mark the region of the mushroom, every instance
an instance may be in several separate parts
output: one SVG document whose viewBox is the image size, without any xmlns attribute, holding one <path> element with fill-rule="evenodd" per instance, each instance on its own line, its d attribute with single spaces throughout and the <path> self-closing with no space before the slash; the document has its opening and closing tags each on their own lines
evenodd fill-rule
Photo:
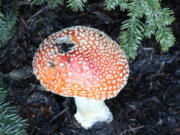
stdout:
<svg viewBox="0 0 180 135">
<path fill-rule="evenodd" d="M 59 95 L 69 97 L 74 97 L 77 110 L 76 114 L 74 116 L 76 120 L 80 123 L 83 128 L 87 129 L 91 127 L 97 122 L 105 122 L 109 123 L 113 120 L 113 116 L 109 109 L 105 104 L 104 100 L 112 98 L 116 96 L 126 84 L 129 72 L 128 62 L 124 53 L 120 48 L 119 45 L 103 32 L 102 32 L 97 29 L 84 26 L 73 26 L 62 30 L 51 35 L 43 41 L 33 58 L 33 71 L 37 78 L 40 82 L 47 90 Z"/>
</svg>

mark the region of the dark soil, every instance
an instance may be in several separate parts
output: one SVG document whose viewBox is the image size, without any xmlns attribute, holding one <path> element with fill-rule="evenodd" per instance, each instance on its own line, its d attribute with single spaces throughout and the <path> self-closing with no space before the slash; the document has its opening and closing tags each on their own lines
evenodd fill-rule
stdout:
<svg viewBox="0 0 180 135">
<path fill-rule="evenodd" d="M 73 99 L 60 96 L 47 92 L 40 86 L 39 82 L 32 73 L 32 58 L 40 43 L 49 35 L 66 27 L 77 25 L 84 25 L 94 27 L 106 32 L 111 37 L 115 40 L 118 40 L 120 30 L 121 22 L 126 19 L 126 14 L 119 11 L 119 9 L 110 12 L 103 9 L 103 1 L 97 3 L 92 1 L 87 4 L 84 12 L 78 13 L 72 12 L 69 8 L 60 7 L 53 9 L 48 9 L 47 6 L 32 6 L 28 4 L 22 5 L 22 2 L 19 10 L 20 14 L 18 18 L 17 27 L 17 33 L 11 41 L 5 47 L 1 48 L 0 59 L 0 72 L 4 72 L 4 79 L 8 87 L 8 94 L 7 101 L 8 101 L 19 109 L 19 113 L 24 119 L 28 119 L 29 125 L 27 131 L 29 135 L 179 135 L 180 133 L 180 36 L 180 4 L 179 0 L 164 0 L 162 4 L 163 7 L 168 7 L 174 10 L 175 12 L 176 21 L 173 23 L 172 28 L 176 38 L 176 43 L 167 53 L 163 53 L 160 51 L 159 44 L 153 39 L 146 39 L 142 41 L 142 45 L 138 50 L 138 54 L 135 60 L 129 60 L 130 70 L 130 77 L 126 86 L 116 98 L 106 101 L 114 116 L 113 122 L 109 124 L 101 123 L 97 123 L 91 130 L 83 130 L 73 117 L 76 110 Z"/>
</svg>

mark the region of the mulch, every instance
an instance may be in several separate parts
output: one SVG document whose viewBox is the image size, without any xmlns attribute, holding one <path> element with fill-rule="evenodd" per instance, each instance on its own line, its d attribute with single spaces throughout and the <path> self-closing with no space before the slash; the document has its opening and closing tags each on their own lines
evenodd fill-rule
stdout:
<svg viewBox="0 0 180 135">
<path fill-rule="evenodd" d="M 117 9 L 113 11 L 106 11 L 103 7 L 103 1 L 89 1 L 86 5 L 84 12 L 72 12 L 69 8 L 60 7 L 53 9 L 48 9 L 46 5 L 38 6 L 33 6 L 26 4 L 20 6 L 17 24 L 17 33 L 9 43 L 0 50 L 0 72 L 3 72 L 4 80 L 8 88 L 8 92 L 7 101 L 18 108 L 21 117 L 28 120 L 29 125 L 27 131 L 29 135 L 176 135 L 180 134 L 180 35 L 180 4 L 178 0 L 165 0 L 161 2 L 163 7 L 168 7 L 174 10 L 176 19 L 174 23 L 169 27 L 171 27 L 176 38 L 176 44 L 166 53 L 161 52 L 158 42 L 152 37 L 151 39 L 144 39 L 142 42 L 142 46 L 139 47 L 137 57 L 133 60 L 129 60 L 130 70 L 130 76 L 127 84 L 117 97 L 106 101 L 112 112 L 115 119 L 110 124 L 102 123 L 98 123 L 88 130 L 82 129 L 73 116 L 76 110 L 73 98 L 67 98 L 53 94 L 44 90 L 44 89 L 32 73 L 32 58 L 40 43 L 49 35 L 66 27 L 77 25 L 83 25 L 97 28 L 105 32 L 113 39 L 117 41 L 121 32 L 120 29 L 121 24 L 127 17 L 125 12 L 121 12 Z"/>
</svg>

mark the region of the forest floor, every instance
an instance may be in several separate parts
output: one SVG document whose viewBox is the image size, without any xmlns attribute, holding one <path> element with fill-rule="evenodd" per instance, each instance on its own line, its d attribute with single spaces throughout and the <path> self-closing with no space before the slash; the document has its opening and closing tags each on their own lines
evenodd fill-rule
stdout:
<svg viewBox="0 0 180 135">
<path fill-rule="evenodd" d="M 5 81 L 8 88 L 8 94 L 7 101 L 18 108 L 21 117 L 28 120 L 29 125 L 27 131 L 29 135 L 176 135 L 180 134 L 180 35 L 180 2 L 177 0 L 165 0 L 161 2 L 163 7 L 168 7 L 174 10 L 176 19 L 171 27 L 176 38 L 176 43 L 168 52 L 162 53 L 159 47 L 159 43 L 153 39 L 145 39 L 142 41 L 142 45 L 138 50 L 137 58 L 129 61 L 130 69 L 130 75 L 127 84 L 117 97 L 106 101 L 106 102 L 113 114 L 114 118 L 111 124 L 100 123 L 96 124 L 92 129 L 86 130 L 81 128 L 75 120 L 73 116 L 76 110 L 73 99 L 60 96 L 42 90 L 39 82 L 32 73 L 32 59 L 34 54 L 42 41 L 49 35 L 66 27 L 77 25 L 83 25 L 98 28 L 106 33 L 115 40 L 118 41 L 120 33 L 120 28 L 122 21 L 126 19 L 126 13 L 119 12 L 119 9 L 109 12 L 104 10 L 102 2 L 90 2 L 87 4 L 84 12 L 77 13 L 73 12 L 69 9 L 60 7 L 53 9 L 48 9 L 47 6 L 39 6 L 21 5 L 19 18 L 17 24 L 17 33 L 9 43 L 0 50 L 0 72 L 3 72 Z"/>
</svg>

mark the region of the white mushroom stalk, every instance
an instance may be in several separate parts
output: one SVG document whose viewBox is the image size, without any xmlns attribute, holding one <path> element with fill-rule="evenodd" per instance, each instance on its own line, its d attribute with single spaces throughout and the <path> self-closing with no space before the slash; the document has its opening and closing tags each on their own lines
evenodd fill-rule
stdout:
<svg viewBox="0 0 180 135">
<path fill-rule="evenodd" d="M 80 123 L 83 128 L 88 129 L 93 125 L 98 122 L 104 122 L 109 123 L 113 120 L 113 116 L 109 109 L 106 105 L 104 101 L 102 100 L 97 100 L 89 99 L 82 97 L 74 97 L 77 110 L 76 114 L 74 116 L 76 120 Z"/>
</svg>

